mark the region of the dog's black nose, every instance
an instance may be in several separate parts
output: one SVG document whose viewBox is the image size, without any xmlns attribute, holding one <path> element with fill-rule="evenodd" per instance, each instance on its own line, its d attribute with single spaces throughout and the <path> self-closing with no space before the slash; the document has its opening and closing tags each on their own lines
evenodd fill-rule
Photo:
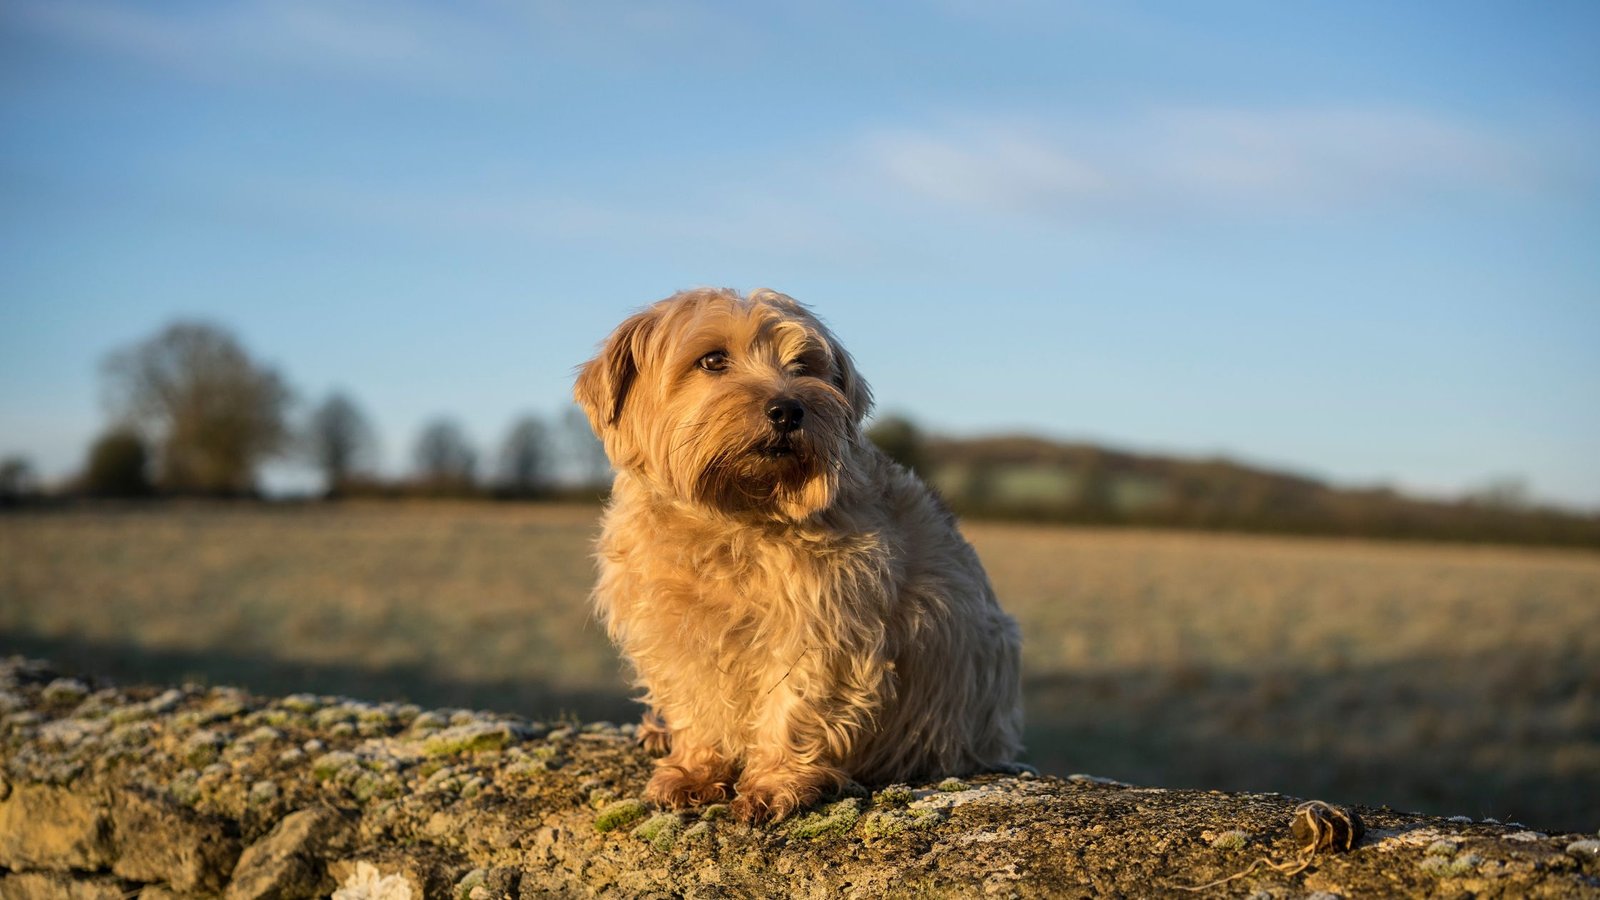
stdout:
<svg viewBox="0 0 1600 900">
<path fill-rule="evenodd" d="M 781 433 L 787 434 L 800 428 L 804 414 L 804 409 L 798 401 L 787 398 L 782 398 L 771 402 L 766 410 L 766 414 L 774 429 Z"/>
</svg>

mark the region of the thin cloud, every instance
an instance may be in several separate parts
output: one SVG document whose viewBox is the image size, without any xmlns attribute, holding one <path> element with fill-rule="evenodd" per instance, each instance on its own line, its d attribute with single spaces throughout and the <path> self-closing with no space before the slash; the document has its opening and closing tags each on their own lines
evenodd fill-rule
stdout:
<svg viewBox="0 0 1600 900">
<path fill-rule="evenodd" d="M 1111 187 L 1107 175 L 1096 166 L 1045 139 L 1010 126 L 975 129 L 974 133 L 958 139 L 909 131 L 874 135 L 867 139 L 867 152 L 901 186 L 914 193 L 950 203 L 1005 212 L 1049 210 L 1070 207 L 1098 196 Z"/>
<path fill-rule="evenodd" d="M 497 241 L 640 246 L 694 245 L 744 253 L 759 252 L 801 257 L 853 258 L 876 251 L 870 240 L 844 233 L 823 206 L 809 205 L 751 184 L 708 186 L 693 205 L 677 203 L 673 197 L 638 197 L 625 201 L 579 195 L 547 185 L 528 184 L 407 186 L 311 180 L 296 177 L 259 175 L 246 184 L 190 185 L 190 191 L 223 205 L 235 215 L 293 223 L 315 222 L 364 232 L 387 231 L 480 243 Z"/>
<path fill-rule="evenodd" d="M 287 0 L 283 2 L 205 5 L 185 11 L 85 0 L 16 3 L 9 11 L 12 24 L 63 41 L 91 47 L 199 80 L 219 81 L 339 78 L 416 85 L 456 85 L 483 77 L 485 61 L 494 57 L 481 49 L 495 38 L 490 24 L 441 13 L 422 5 L 399 2 Z"/>
<path fill-rule="evenodd" d="M 1113 213 L 1247 212 L 1302 213 L 1335 212 L 1407 203 L 1448 194 L 1508 196 L 1538 190 L 1544 177 L 1530 150 L 1466 125 L 1411 111 L 1346 109 L 1267 112 L 1223 109 L 1168 109 L 1133 118 L 1096 122 L 1048 123 L 1001 119 L 966 119 L 934 129 L 876 132 L 861 141 L 864 164 L 910 195 L 971 210 L 994 213 L 1027 213 L 1066 218 Z"/>
<path fill-rule="evenodd" d="M 688 3 L 638 2 L 602 9 L 570 0 L 486 0 L 457 4 L 430 4 L 406 0 L 278 0 L 206 5 L 178 10 L 97 0 L 20 0 L 5 11 L 12 27 L 109 52 L 192 78 L 209 81 L 341 79 L 450 90 L 525 87 L 538 69 L 537 61 L 554 58 L 589 67 L 625 68 L 673 51 L 676 45 L 732 39 L 736 31 Z"/>
</svg>

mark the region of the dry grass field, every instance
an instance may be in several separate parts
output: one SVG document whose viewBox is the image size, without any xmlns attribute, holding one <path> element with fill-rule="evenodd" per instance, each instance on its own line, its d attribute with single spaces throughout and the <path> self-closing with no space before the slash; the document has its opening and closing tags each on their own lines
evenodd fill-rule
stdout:
<svg viewBox="0 0 1600 900">
<path fill-rule="evenodd" d="M 974 523 L 967 526 L 1006 605 L 1024 625 L 1031 759 L 1047 772 L 1089 772 L 1152 785 L 1255 789 L 1588 831 L 1600 826 L 1600 554 L 1577 552 L 1082 529 Z M 176 506 L 0 515 L 0 652 L 43 656 L 86 673 L 128 681 L 192 679 L 243 684 L 267 692 L 311 691 L 444 705 L 511 709 L 537 716 L 623 719 L 634 715 L 616 658 L 586 612 L 594 507 L 374 504 L 340 507 Z"/>
</svg>

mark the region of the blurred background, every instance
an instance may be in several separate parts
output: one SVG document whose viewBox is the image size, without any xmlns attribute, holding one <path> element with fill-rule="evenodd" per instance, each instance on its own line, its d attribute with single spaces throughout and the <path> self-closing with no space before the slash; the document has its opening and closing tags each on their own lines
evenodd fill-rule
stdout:
<svg viewBox="0 0 1600 900">
<path fill-rule="evenodd" d="M 872 437 L 948 496 L 1026 634 L 1030 753 L 1047 772 L 1085 771 L 1148 784 L 1258 789 L 1592 831 L 1600 782 L 1600 61 L 1600 8 L 1590 4 L 969 3 L 425 2 L 105 2 L 10 0 L 0 23 L 0 647 L 125 681 L 191 679 L 591 718 L 632 718 L 625 673 L 587 613 L 588 549 L 610 470 L 568 397 L 574 369 L 630 310 L 687 286 L 775 287 L 812 305 L 851 348 L 880 399 Z"/>
</svg>

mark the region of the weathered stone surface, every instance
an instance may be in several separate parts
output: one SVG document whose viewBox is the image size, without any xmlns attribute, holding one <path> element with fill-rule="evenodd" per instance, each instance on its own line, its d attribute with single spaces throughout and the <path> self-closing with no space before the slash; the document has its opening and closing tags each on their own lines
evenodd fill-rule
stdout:
<svg viewBox="0 0 1600 900">
<path fill-rule="evenodd" d="M 164 882 L 176 891 L 214 893 L 221 890 L 240 853 L 239 841 L 230 835 L 227 820 L 202 817 L 170 801 L 136 789 L 115 793 L 111 808 L 116 850 L 112 871 L 121 877 L 140 882 Z"/>
<path fill-rule="evenodd" d="M 348 841 L 351 827 L 338 812 L 326 806 L 317 806 L 295 812 L 287 816 L 267 835 L 246 849 L 239 857 L 225 895 L 228 900 L 291 900 L 327 896 L 334 884 L 329 880 L 324 860 L 330 849 L 341 849 Z"/>
<path fill-rule="evenodd" d="M 68 788 L 45 784 L 14 784 L 8 797 L 0 803 L 0 866 L 16 869 L 97 869 L 108 865 L 113 857 L 109 816 L 97 792 L 80 793 Z"/>
<path fill-rule="evenodd" d="M 128 892 L 126 886 L 117 879 L 108 877 L 35 872 L 0 875 L 0 897 L 4 900 L 124 900 Z"/>
<path fill-rule="evenodd" d="M 848 792 L 779 825 L 752 828 L 732 821 L 723 806 L 684 814 L 655 811 L 638 802 L 651 762 L 636 748 L 634 729 L 603 724 L 557 728 L 508 716 L 299 695 L 274 701 L 222 688 L 115 690 L 85 683 L 86 695 L 38 664 L 0 663 L 0 880 L 3 897 L 103 896 L 109 885 L 147 897 L 215 895 L 237 898 L 348 897 L 383 900 L 351 879 L 418 898 L 683 897 L 1175 896 L 1181 888 L 1247 873 L 1198 894 L 1227 897 L 1377 896 L 1600 897 L 1600 858 L 1594 834 L 1547 834 L 1530 827 L 1360 808 L 1367 832 L 1350 852 L 1302 857 L 1290 827 L 1296 797 L 1131 787 L 1103 779 L 1003 774 Z M 1252 863 L 1308 864 L 1293 873 Z"/>
</svg>

